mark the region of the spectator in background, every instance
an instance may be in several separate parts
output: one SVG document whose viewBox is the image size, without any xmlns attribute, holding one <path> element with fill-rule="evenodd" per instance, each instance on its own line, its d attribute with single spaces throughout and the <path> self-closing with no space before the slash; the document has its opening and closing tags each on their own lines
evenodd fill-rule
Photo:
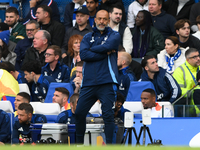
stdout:
<svg viewBox="0 0 200 150">
<path fill-rule="evenodd" d="M 168 14 L 163 10 L 161 10 L 162 6 L 162 1 L 164 0 L 149 0 L 149 7 L 148 7 L 150 14 L 151 12 L 153 26 L 163 35 L 163 36 L 165 40 L 168 36 L 172 36 L 176 34 L 175 33 L 174 25 L 176 22 L 176 20 L 172 15 Z"/>
<path fill-rule="evenodd" d="M 130 67 L 130 71 L 131 69 L 135 75 L 136 79 L 139 80 L 141 75 L 143 71 L 143 68 L 142 68 L 140 63 L 134 60 L 132 60 L 129 66 Z M 118 52 L 125 52 L 125 50 L 123 46 L 119 45 L 118 50 Z"/>
<path fill-rule="evenodd" d="M 132 35 L 128 26 L 123 22 L 122 21 L 122 6 L 120 5 L 112 5 L 112 7 L 110 7 L 109 13 L 110 19 L 109 26 L 115 31 L 119 32 L 121 36 L 121 40 L 120 44 L 125 48 L 126 52 L 129 52 L 127 53 L 131 54 L 133 46 L 132 39 Z"/>
<path fill-rule="evenodd" d="M 96 17 L 96 13 L 98 9 L 99 4 L 99 0 L 86 0 L 86 6 L 89 12 L 89 18 L 90 26 L 93 27 L 94 27 L 95 23 L 94 22 L 94 18 Z"/>
<path fill-rule="evenodd" d="M 8 50 L 12 52 L 15 50 L 16 44 L 16 43 L 10 40 L 9 39 L 8 46 Z M 7 30 L 9 30 L 9 26 L 5 23 L 1 22 L 0 25 L 0 32 Z"/>
<path fill-rule="evenodd" d="M 182 95 L 187 94 L 183 97 L 185 98 L 188 97 L 188 104 L 190 104 L 191 98 L 192 98 L 190 93 L 186 94 L 186 93 L 196 85 L 197 85 L 196 77 L 198 72 L 200 68 L 200 60 L 199 51 L 197 49 L 193 48 L 189 48 L 186 52 L 185 55 L 186 59 L 185 63 L 184 63 L 174 71 L 173 76 L 176 80 L 180 86 L 181 87 Z M 175 104 L 179 104 L 184 105 L 186 104 L 186 101 L 184 100 L 180 100 L 180 101 Z"/>
<path fill-rule="evenodd" d="M 128 9 L 127 20 L 127 24 L 129 28 L 133 28 L 135 25 L 135 20 L 137 15 L 140 10 L 147 10 L 148 12 L 148 0 L 136 0 L 134 1 L 129 5 Z"/>
<path fill-rule="evenodd" d="M 1 109 L 0 110 L 0 145 L 4 145 L 4 143 L 9 143 L 11 138 L 11 129 L 10 131 L 11 127 L 10 118 L 8 114 L 4 111 Z"/>
<path fill-rule="evenodd" d="M 41 5 L 46 5 L 50 7 L 51 7 L 52 11 L 52 15 L 51 19 L 60 22 L 60 15 L 59 10 L 57 4 L 54 0 L 31 0 L 29 1 L 30 7 L 30 9 L 28 13 L 24 19 L 23 20 L 23 25 L 26 25 L 30 20 L 34 20 L 38 19 L 36 17 L 36 12 L 37 8 Z"/>
<path fill-rule="evenodd" d="M 167 0 L 165 1 L 164 2 L 162 8 L 162 9 L 166 11 L 166 13 L 167 13 L 175 17 L 177 19 L 175 20 L 185 19 L 189 19 L 190 14 L 190 10 L 192 6 L 195 2 L 195 0 Z"/>
<path fill-rule="evenodd" d="M 59 88 L 55 88 L 55 90 L 53 98 L 52 97 L 53 101 L 51 102 L 56 103 L 58 103 L 60 107 L 61 111 L 61 112 L 66 110 L 70 109 L 70 106 L 68 102 L 70 92 L 69 94 L 69 92 L 66 88 L 62 87 L 57 87 Z"/>
<path fill-rule="evenodd" d="M 35 101 L 44 102 L 49 86 L 50 83 L 52 82 L 56 82 L 54 78 L 50 76 L 43 76 L 41 73 L 41 66 L 40 62 L 36 61 L 30 61 L 26 63 L 21 67 L 22 71 L 24 71 L 25 77 L 28 83 L 32 83 L 31 92 L 31 96 L 32 100 L 30 101 Z"/>
<path fill-rule="evenodd" d="M 82 70 L 83 72 L 83 66 L 84 62 L 83 61 L 79 61 L 78 63 L 77 61 L 76 68 L 75 74 L 76 73 L 73 77 L 72 76 L 71 83 L 74 89 L 74 93 L 80 93 L 80 91 L 83 75 Z"/>
<path fill-rule="evenodd" d="M 78 34 L 74 34 L 76 35 L 72 35 L 69 39 L 68 44 L 68 48 L 67 55 L 68 56 L 64 57 L 63 62 L 64 63 L 70 68 L 70 71 L 74 68 L 77 62 L 81 61 L 80 58 L 80 44 L 83 38 L 84 37 Z"/>
<path fill-rule="evenodd" d="M 46 5 L 40 5 L 37 9 L 36 13 L 37 21 L 38 22 L 40 23 L 40 29 L 45 30 L 49 32 L 51 36 L 51 44 L 53 45 L 57 45 L 61 47 L 63 43 L 65 33 L 65 29 L 63 24 L 57 21 L 51 19 L 52 13 L 51 7 L 49 7 Z"/>
<path fill-rule="evenodd" d="M 68 66 L 64 64 L 59 61 L 61 57 L 61 51 L 60 47 L 55 45 L 50 45 L 46 51 L 45 56 L 45 63 L 47 63 L 46 65 L 42 67 L 42 74 L 45 76 L 52 76 L 56 81 L 57 82 L 69 82 L 70 78 L 70 70 Z"/>
<path fill-rule="evenodd" d="M 122 0 L 102 0 L 100 1 L 99 10 L 106 10 L 108 13 L 112 5 L 121 5 L 122 7 L 122 19 L 121 19 L 125 24 L 126 22 L 126 17 L 124 5 Z"/>
<path fill-rule="evenodd" d="M 185 62 L 186 58 L 185 57 L 185 53 L 188 49 L 189 47 L 186 48 L 186 49 L 179 46 L 180 44 L 180 43 L 177 37 L 173 36 L 169 36 L 165 41 L 165 49 L 160 52 L 157 56 L 158 60 L 158 66 L 163 68 L 167 70 L 168 73 L 173 74 L 174 70 Z"/>
<path fill-rule="evenodd" d="M 39 31 L 35 33 L 33 41 L 33 46 L 31 46 L 31 47 L 27 49 L 24 59 L 23 64 L 24 64 L 30 61 L 39 61 L 43 67 L 45 64 L 45 55 L 44 55 L 49 45 L 51 40 L 51 36 L 48 31 L 44 30 L 39 30 Z"/>
<path fill-rule="evenodd" d="M 9 30 L 4 31 L 0 32 L 0 57 L 1 55 L 0 60 L 4 62 L 4 61 L 8 61 L 14 65 L 15 65 L 17 55 L 13 52 L 11 51 L 9 51 L 8 46 L 9 38 L 9 34 L 10 34 Z"/>
<path fill-rule="evenodd" d="M 145 56 L 141 63 L 143 68 L 144 68 L 144 71 L 141 76 L 141 81 L 151 81 L 153 84 L 155 88 L 157 95 L 157 101 L 168 101 L 171 103 L 172 103 L 181 96 L 181 90 L 178 84 L 174 78 L 164 69 L 163 68 L 159 68 L 155 57 L 151 55 L 147 56 Z"/>
<path fill-rule="evenodd" d="M 15 66 L 16 70 L 20 70 L 25 56 L 25 54 L 28 48 L 32 46 L 35 33 L 40 29 L 39 27 L 39 23 L 34 20 L 29 21 L 26 25 L 26 33 L 27 37 L 25 39 L 21 40 L 18 42 L 16 47 L 14 51 L 17 55 L 16 63 Z"/>
<path fill-rule="evenodd" d="M 74 12 L 80 7 L 86 7 L 86 1 L 84 0 L 75 0 L 77 1 L 73 1 L 67 4 L 65 8 L 64 17 L 64 21 L 65 31 L 67 32 L 68 29 L 74 26 L 75 26 L 76 22 L 76 14 Z"/>
<path fill-rule="evenodd" d="M 198 31 L 198 28 L 196 24 L 196 19 L 199 14 L 200 16 L 200 8 L 199 10 L 200 6 L 200 2 L 193 4 L 190 11 L 190 15 L 189 19 L 191 22 L 191 30 L 194 32 Z"/>
<path fill-rule="evenodd" d="M 10 73 L 17 81 L 19 84 L 22 83 L 27 83 L 26 79 L 24 77 L 24 72 L 20 71 L 16 71 L 14 65 L 9 62 L 4 62 L 0 63 L 0 69 L 4 69 Z"/>
<path fill-rule="evenodd" d="M 80 7 L 74 12 L 76 14 L 75 18 L 76 16 L 76 22 L 75 26 L 72 27 L 68 29 L 65 35 L 65 37 L 62 47 L 62 54 L 63 52 L 62 56 L 63 58 L 67 56 L 68 48 L 68 42 L 71 36 L 76 35 L 74 34 L 78 34 L 82 36 L 83 36 L 89 32 L 93 31 L 92 30 L 92 27 L 90 25 L 88 21 L 89 19 L 89 12 L 87 8 L 82 6 Z"/>
<path fill-rule="evenodd" d="M 196 24 L 198 28 L 198 31 L 197 31 L 193 34 L 192 35 L 200 40 L 200 15 L 198 16 L 197 16 L 196 20 Z"/>
<path fill-rule="evenodd" d="M 133 37 L 133 49 L 131 55 L 134 58 L 141 58 L 147 55 L 153 55 L 156 57 L 159 52 L 163 49 L 164 49 L 164 39 L 162 35 L 157 29 L 152 26 L 151 14 L 147 11 L 146 10 L 142 10 L 138 12 L 136 19 L 136 24 L 135 28 L 132 28 L 131 30 Z"/>
<path fill-rule="evenodd" d="M 70 105 L 71 109 L 70 109 L 63 111 L 58 115 L 57 120 L 56 122 L 58 123 L 62 123 L 66 124 L 70 123 L 68 124 L 75 124 L 76 120 L 75 115 L 76 106 L 78 101 L 79 95 L 78 93 L 74 93 L 70 98 Z"/>
<path fill-rule="evenodd" d="M 127 96 L 131 80 L 132 81 L 136 81 L 136 78 L 133 72 L 131 71 L 133 70 L 130 70 L 129 66 L 132 60 L 131 55 L 129 53 L 125 52 L 118 52 L 118 58 L 117 62 L 118 68 L 118 85 L 119 83 L 118 92 L 120 92 L 126 99 L 126 95 Z"/>
<path fill-rule="evenodd" d="M 19 13 L 17 9 L 18 8 L 12 7 L 8 7 L 10 8 L 6 9 L 5 16 L 5 23 L 9 26 L 10 30 L 10 40 L 16 43 L 20 40 L 24 39 L 26 36 L 25 28 L 22 23 L 21 23 L 17 20 L 19 20 Z"/>
<path fill-rule="evenodd" d="M 160 104 L 155 102 L 156 100 L 156 94 L 154 90 L 149 88 L 150 89 L 146 89 L 142 92 L 141 97 L 141 101 L 143 105 L 144 109 L 151 109 L 151 118 L 160 118 L 165 117 L 163 118 L 167 117 L 171 117 L 173 116 L 172 112 L 173 111 L 167 108 L 163 108 L 165 109 L 163 110 L 162 106 L 158 105 Z M 164 115 L 163 113 L 164 111 Z"/>
<path fill-rule="evenodd" d="M 178 21 L 177 21 L 174 26 L 180 42 L 180 47 L 187 48 L 185 47 L 193 48 L 197 48 L 195 49 L 200 50 L 200 40 L 192 35 L 190 35 L 190 21 L 187 19 L 182 19 Z"/>
</svg>

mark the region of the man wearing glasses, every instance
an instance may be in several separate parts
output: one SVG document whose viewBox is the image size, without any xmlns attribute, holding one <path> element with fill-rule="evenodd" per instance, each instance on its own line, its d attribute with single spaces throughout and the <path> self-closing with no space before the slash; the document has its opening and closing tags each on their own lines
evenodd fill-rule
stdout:
<svg viewBox="0 0 200 150">
<path fill-rule="evenodd" d="M 189 48 L 186 52 L 185 54 L 186 60 L 182 65 L 175 69 L 173 76 L 176 80 L 180 86 L 181 87 L 182 95 L 186 94 L 186 93 L 196 85 L 197 85 L 196 76 L 199 70 L 200 61 L 199 52 L 197 49 L 193 48 Z M 191 97 L 191 93 L 189 93 L 183 97 L 188 97 L 189 99 L 188 103 L 190 104 Z M 182 104 L 180 99 L 180 101 L 176 103 L 178 104 Z"/>
<path fill-rule="evenodd" d="M 45 63 L 47 63 L 46 65 L 42 67 L 42 74 L 45 76 L 52 76 L 56 81 L 57 82 L 69 82 L 70 76 L 70 71 L 68 66 L 63 63 L 62 63 L 59 61 L 61 57 L 61 50 L 59 46 L 55 45 L 50 45 L 46 51 L 45 56 Z"/>
<path fill-rule="evenodd" d="M 32 61 L 38 60 L 41 64 L 43 67 L 45 64 L 45 55 L 46 49 L 47 49 L 49 45 L 51 40 L 51 36 L 48 31 L 44 30 L 40 30 L 35 33 L 33 41 L 33 45 L 29 48 L 27 49 L 23 63 L 24 65 L 27 62 L 31 61 L 34 60 Z"/>
<path fill-rule="evenodd" d="M 26 33 L 27 37 L 25 39 L 21 40 L 18 42 L 16 47 L 14 51 L 17 55 L 16 63 L 15 66 L 16 70 L 20 70 L 23 61 L 25 56 L 26 50 L 32 45 L 34 36 L 36 32 L 40 29 L 39 27 L 39 23 L 37 21 L 33 20 L 29 21 L 26 25 Z"/>
</svg>

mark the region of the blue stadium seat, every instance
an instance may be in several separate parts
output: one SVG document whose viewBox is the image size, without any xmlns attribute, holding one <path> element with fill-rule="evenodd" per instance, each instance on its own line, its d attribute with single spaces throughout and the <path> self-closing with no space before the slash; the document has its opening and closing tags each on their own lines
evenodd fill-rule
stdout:
<svg viewBox="0 0 200 150">
<path fill-rule="evenodd" d="M 52 103 L 53 93 L 54 95 L 55 89 L 55 88 L 59 87 L 63 87 L 67 89 L 69 92 L 70 93 L 69 98 L 70 98 L 73 93 L 74 93 L 72 85 L 69 83 L 61 83 L 54 82 L 50 83 L 47 95 L 45 99 L 44 103 Z M 69 103 L 69 100 L 68 101 Z"/>
<path fill-rule="evenodd" d="M 142 82 L 135 81 L 131 81 L 129 89 L 127 96 L 126 101 L 141 101 L 141 98 L 140 98 L 142 91 L 148 88 L 150 88 L 154 90 L 155 91 L 154 85 L 149 81 L 140 81 Z"/>
</svg>

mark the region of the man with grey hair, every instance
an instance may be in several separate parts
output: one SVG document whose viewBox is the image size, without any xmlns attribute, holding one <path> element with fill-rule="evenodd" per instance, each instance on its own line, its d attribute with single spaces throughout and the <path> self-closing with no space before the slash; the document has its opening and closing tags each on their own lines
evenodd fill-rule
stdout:
<svg viewBox="0 0 200 150">
<path fill-rule="evenodd" d="M 40 29 L 39 27 L 39 23 L 37 21 L 33 20 L 29 21 L 26 25 L 26 33 L 27 37 L 25 39 L 21 40 L 18 42 L 16 47 L 14 51 L 17 55 L 17 57 L 15 67 L 16 70 L 20 70 L 21 67 L 25 56 L 26 50 L 32 45 L 34 36 L 36 32 Z"/>
<path fill-rule="evenodd" d="M 173 76 L 180 86 L 181 87 L 182 95 L 186 94 L 186 93 L 196 85 L 199 83 L 196 81 L 196 77 L 198 70 L 199 72 L 200 66 L 200 60 L 199 51 L 197 49 L 193 48 L 189 48 L 186 52 L 185 54 L 186 60 L 182 65 L 175 69 Z M 184 98 L 188 97 L 189 99 L 188 104 L 189 104 L 193 103 L 193 101 L 190 103 L 191 99 L 192 101 L 191 93 L 188 93 Z M 185 103 L 184 99 L 176 103 L 179 104 L 185 104 Z"/>
<path fill-rule="evenodd" d="M 27 49 L 23 63 L 24 64 L 29 61 L 33 60 L 37 60 L 40 61 L 41 65 L 44 66 L 45 64 L 45 53 L 47 48 L 48 48 L 50 40 L 51 42 L 51 37 L 48 31 L 44 30 L 40 30 L 35 33 L 33 41 L 33 45 L 29 48 Z"/>
</svg>

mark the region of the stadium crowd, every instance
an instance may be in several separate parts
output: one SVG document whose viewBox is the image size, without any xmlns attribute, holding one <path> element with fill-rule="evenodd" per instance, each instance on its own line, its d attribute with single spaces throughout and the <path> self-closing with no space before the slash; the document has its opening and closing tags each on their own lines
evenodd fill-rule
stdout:
<svg viewBox="0 0 200 150">
<path fill-rule="evenodd" d="M 198 106 L 200 102 L 198 97 L 199 91 L 200 42 L 200 13 L 198 7 L 200 2 L 196 3 L 192 0 L 135 0 L 129 5 L 127 15 L 122 0 L 78 0 L 70 2 L 66 6 L 64 16 L 64 22 L 60 22 L 60 16 L 58 7 L 55 1 L 51 0 L 30 0 L 30 10 L 22 22 L 19 18 L 19 13 L 16 7 L 10 7 L 6 9 L 4 23 L 0 23 L 0 100 L 7 100 L 11 97 L 15 99 L 12 103 L 15 111 L 15 122 L 13 127 L 12 140 L 13 143 L 19 143 L 19 138 L 29 140 L 29 129 L 30 123 L 40 122 L 45 123 L 46 119 L 44 115 L 34 115 L 30 102 L 40 102 L 44 103 L 51 82 L 63 83 L 69 83 L 72 85 L 74 94 L 70 97 L 69 91 L 64 87 L 57 87 L 52 98 L 52 103 L 58 103 L 61 111 L 56 122 L 61 123 L 68 123 L 75 124 L 77 120 L 77 135 L 78 143 L 82 143 L 82 133 L 84 130 L 82 123 L 85 116 L 93 116 L 87 111 L 98 99 L 102 104 L 103 118 L 107 128 L 105 131 L 107 139 L 107 143 L 111 143 L 112 139 L 112 132 L 108 131 L 112 126 L 111 122 L 117 117 L 124 120 L 124 114 L 127 110 L 123 108 L 123 104 L 126 99 L 129 90 L 136 90 L 134 89 L 128 89 L 132 81 L 142 82 L 147 81 L 151 82 L 154 86 L 155 90 L 145 88 L 141 96 L 141 101 L 145 109 L 149 108 L 152 109 L 152 117 L 161 117 L 162 107 L 154 101 L 160 102 L 165 101 L 179 105 L 191 105 L 188 116 L 199 116 L 200 111 Z M 0 144 L 6 143 L 11 140 L 10 134 L 10 125 L 9 116 L 2 110 L 0 110 Z M 19 92 L 19 84 L 26 83 L 30 91 L 30 95 L 23 92 Z M 166 110 L 166 117 L 171 117 L 170 111 Z M 110 108 L 115 101 L 115 109 Z M 177 110 L 177 116 L 181 114 L 181 110 Z M 86 107 L 86 99 L 88 103 Z M 23 137 L 19 136 L 27 135 Z"/>
</svg>

